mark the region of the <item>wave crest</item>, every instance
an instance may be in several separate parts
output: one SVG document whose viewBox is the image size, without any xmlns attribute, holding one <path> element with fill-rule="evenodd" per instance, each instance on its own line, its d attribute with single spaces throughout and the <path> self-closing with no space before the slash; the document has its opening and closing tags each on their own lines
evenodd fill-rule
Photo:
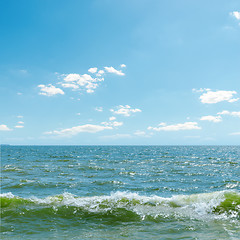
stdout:
<svg viewBox="0 0 240 240">
<path fill-rule="evenodd" d="M 207 219 L 211 218 L 226 219 L 240 219 L 240 193 L 233 191 L 221 191 L 217 192 L 187 195 L 180 195 L 169 198 L 165 198 L 157 196 L 142 196 L 136 193 L 124 192 L 115 192 L 108 196 L 79 197 L 69 193 L 64 193 L 59 195 L 46 197 L 41 199 L 36 197 L 28 198 L 21 198 L 10 193 L 0 194 L 2 216 L 17 215 L 30 215 L 34 214 L 43 215 L 53 215 L 66 218 L 66 217 L 97 218 L 114 218 L 123 221 L 151 220 L 156 221 L 168 218 L 202 218 Z"/>
</svg>

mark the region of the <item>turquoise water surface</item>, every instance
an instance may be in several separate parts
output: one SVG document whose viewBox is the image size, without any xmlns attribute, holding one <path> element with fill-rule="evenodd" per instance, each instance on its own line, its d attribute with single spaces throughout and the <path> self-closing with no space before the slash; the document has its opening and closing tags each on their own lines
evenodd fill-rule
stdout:
<svg viewBox="0 0 240 240">
<path fill-rule="evenodd" d="M 7 239 L 204 239 L 240 239 L 240 146 L 1 146 L 1 239 Z"/>
</svg>

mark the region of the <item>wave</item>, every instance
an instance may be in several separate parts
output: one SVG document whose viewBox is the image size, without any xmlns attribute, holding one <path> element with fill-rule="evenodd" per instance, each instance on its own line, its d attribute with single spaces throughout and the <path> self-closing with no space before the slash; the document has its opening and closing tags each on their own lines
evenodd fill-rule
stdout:
<svg viewBox="0 0 240 240">
<path fill-rule="evenodd" d="M 1 211 L 2 217 L 17 216 L 24 215 L 29 217 L 33 216 L 52 216 L 66 218 L 70 218 L 75 217 L 83 219 L 95 218 L 110 218 L 121 221 L 143 221 L 141 220 L 158 221 L 175 218 L 208 219 L 233 219 L 238 221 L 240 218 L 240 193 L 235 191 L 222 191 L 217 192 L 187 195 L 179 195 L 169 198 L 165 198 L 157 196 L 142 196 L 136 193 L 126 192 L 115 192 L 108 196 L 79 197 L 70 193 L 65 193 L 40 199 L 36 197 L 26 198 L 15 196 L 11 193 L 6 193 L 0 194 L 1 206 Z"/>
</svg>

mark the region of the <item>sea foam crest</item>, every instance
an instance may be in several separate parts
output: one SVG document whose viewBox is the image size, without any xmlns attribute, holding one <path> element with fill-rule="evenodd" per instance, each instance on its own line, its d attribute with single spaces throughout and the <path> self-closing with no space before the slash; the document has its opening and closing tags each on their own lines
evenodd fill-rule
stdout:
<svg viewBox="0 0 240 240">
<path fill-rule="evenodd" d="M 28 198 L 20 198 L 10 193 L 0 194 L 3 211 L 7 210 L 12 207 L 18 206 L 21 211 L 26 211 L 23 209 L 34 209 L 34 207 L 43 209 L 50 208 L 54 210 L 54 213 L 64 211 L 64 215 L 66 213 L 65 209 L 69 209 L 67 214 L 91 214 L 124 215 L 132 214 L 139 217 L 143 220 L 150 217 L 154 219 L 171 217 L 178 218 L 195 218 L 199 219 L 214 218 L 239 218 L 240 214 L 240 195 L 238 192 L 230 191 L 219 191 L 221 192 L 204 193 L 200 194 L 184 195 L 173 196 L 169 198 L 165 198 L 158 196 L 142 196 L 136 193 L 126 192 L 116 192 L 106 196 L 79 197 L 70 193 L 66 192 L 62 194 L 54 196 L 49 196 L 42 199 L 36 197 Z"/>
</svg>

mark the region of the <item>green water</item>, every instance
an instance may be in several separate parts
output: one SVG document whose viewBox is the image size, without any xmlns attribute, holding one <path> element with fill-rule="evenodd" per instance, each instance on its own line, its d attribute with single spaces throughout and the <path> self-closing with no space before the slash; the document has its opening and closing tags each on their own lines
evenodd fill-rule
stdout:
<svg viewBox="0 0 240 240">
<path fill-rule="evenodd" d="M 1 239 L 8 239 L 240 239 L 240 147 L 236 146 L 187 147 L 181 146 L 57 146 L 2 146 L 1 153 Z"/>
</svg>

